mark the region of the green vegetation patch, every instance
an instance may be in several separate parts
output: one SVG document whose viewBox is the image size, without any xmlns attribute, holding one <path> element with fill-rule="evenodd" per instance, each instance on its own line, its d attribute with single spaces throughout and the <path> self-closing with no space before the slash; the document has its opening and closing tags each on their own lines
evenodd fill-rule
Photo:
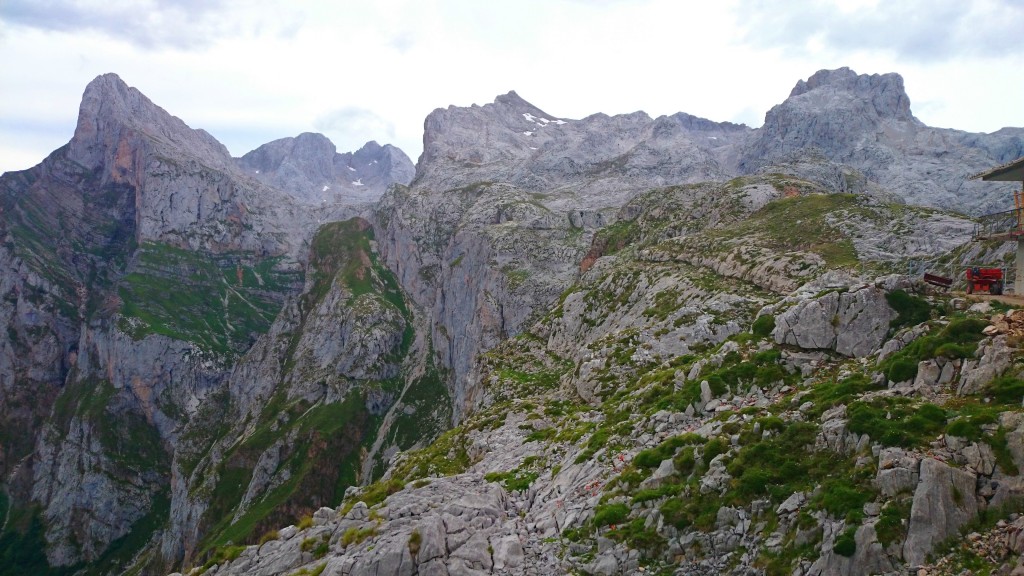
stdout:
<svg viewBox="0 0 1024 576">
<path fill-rule="evenodd" d="M 751 331 L 754 335 L 764 338 L 770 336 L 775 327 L 775 318 L 771 314 L 767 314 L 758 317 L 752 324 Z"/>
<path fill-rule="evenodd" d="M 286 295 L 298 289 L 302 281 L 302 273 L 281 268 L 283 258 L 258 258 L 242 253 L 216 254 L 185 250 L 165 244 L 145 243 L 136 251 L 135 270 L 121 280 L 117 291 L 122 302 L 120 328 L 137 339 L 153 333 L 192 342 L 209 351 L 228 356 L 238 355 L 248 349 L 258 336 L 265 333 L 280 310 Z"/>
<path fill-rule="evenodd" d="M 211 505 L 204 517 L 210 524 L 202 550 L 207 553 L 230 542 L 252 542 L 258 532 L 287 522 L 295 516 L 296 510 L 309 511 L 341 501 L 347 488 L 356 484 L 361 447 L 372 441 L 379 420 L 367 414 L 363 394 L 350 393 L 343 402 L 308 407 L 300 403 L 285 408 L 273 398 L 263 413 L 276 415 L 264 421 L 249 438 L 226 454 L 218 472 L 219 478 L 211 497 Z M 275 440 L 293 433 L 296 439 L 289 453 L 283 455 L 278 470 L 287 468 L 291 476 L 287 480 L 254 502 L 236 521 L 232 520 L 251 479 L 252 468 L 259 457 Z M 283 413 L 291 417 L 282 425 L 278 418 Z"/>
<path fill-rule="evenodd" d="M 599 230 L 595 235 L 592 244 L 592 252 L 596 252 L 596 256 L 605 256 L 614 254 L 640 239 L 641 233 L 641 227 L 633 220 L 620 220 Z"/>
<path fill-rule="evenodd" d="M 485 475 L 485 480 L 489 482 L 497 482 L 503 484 L 509 492 L 522 491 L 528 489 L 532 483 L 536 480 L 539 475 L 537 471 L 517 469 L 509 472 L 493 472 Z"/>
<path fill-rule="evenodd" d="M 704 245 L 723 251 L 731 250 L 736 241 L 748 241 L 755 237 L 757 246 L 780 253 L 803 251 L 819 254 L 829 268 L 856 266 L 859 261 L 852 242 L 843 232 L 828 222 L 828 215 L 844 211 L 861 211 L 861 198 L 852 194 L 808 194 L 771 201 L 749 217 L 728 227 L 705 230 L 683 244 Z"/>
<path fill-rule="evenodd" d="M 421 377 L 412 383 L 400 400 L 408 409 L 399 412 L 390 429 L 390 438 L 401 450 L 408 450 L 418 443 L 422 444 L 431 441 L 447 429 L 451 420 L 451 399 L 445 382 L 436 366 L 431 364 Z"/>
<path fill-rule="evenodd" d="M 855 401 L 847 407 L 848 429 L 856 434 L 868 434 L 874 440 L 886 446 L 912 447 L 925 446 L 946 430 L 947 412 L 941 407 L 928 403 L 918 405 L 907 399 L 901 398 L 877 398 L 869 401 Z"/>
<path fill-rule="evenodd" d="M 897 329 L 906 326 L 911 326 L 919 324 L 926 321 L 930 318 L 931 307 L 927 301 L 919 297 L 911 295 L 902 290 L 895 290 L 886 294 L 886 299 L 890 307 L 897 312 L 897 316 L 891 323 L 891 327 Z"/>
<path fill-rule="evenodd" d="M 936 332 L 930 333 L 920 337 L 898 352 L 894 354 L 881 363 L 880 367 L 890 381 L 900 382 L 912 379 L 916 376 L 919 362 L 942 356 L 949 359 L 968 358 L 974 355 L 978 342 L 984 338 L 982 331 L 989 323 L 984 319 L 959 317 L 951 319 L 949 323 Z"/>
</svg>

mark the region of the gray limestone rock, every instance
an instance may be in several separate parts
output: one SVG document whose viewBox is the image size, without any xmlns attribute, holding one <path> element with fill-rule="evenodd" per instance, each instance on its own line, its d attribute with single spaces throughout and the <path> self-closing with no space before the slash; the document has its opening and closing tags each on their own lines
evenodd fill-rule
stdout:
<svg viewBox="0 0 1024 576">
<path fill-rule="evenodd" d="M 979 344 L 976 354 L 977 359 L 968 359 L 964 363 L 958 385 L 957 392 L 961 395 L 976 394 L 993 379 L 1003 374 L 1009 367 L 1012 361 L 1013 349 L 1008 345 L 1006 335 L 1000 335 Z"/>
<path fill-rule="evenodd" d="M 958 533 L 959 528 L 976 517 L 978 512 L 978 504 L 974 495 L 976 479 L 976 473 L 953 468 L 933 458 L 924 458 L 920 466 L 920 481 L 915 489 L 907 537 L 903 549 L 903 557 L 909 566 L 921 565 L 936 544 Z"/>
<path fill-rule="evenodd" d="M 884 290 L 869 286 L 846 292 L 831 291 L 821 296 L 800 301 L 776 317 L 776 326 L 772 334 L 776 342 L 795 345 L 805 349 L 831 349 L 844 356 L 859 357 L 867 356 L 876 350 L 883 342 L 895 313 L 886 303 Z"/>
<path fill-rule="evenodd" d="M 834 70 L 823 70 L 798 83 L 785 102 L 772 108 L 766 115 L 764 125 L 756 132 L 743 152 L 739 165 L 741 171 L 749 172 L 760 168 L 787 163 L 799 173 L 815 173 L 809 168 L 831 163 L 842 164 L 860 172 L 869 179 L 909 202 L 947 208 L 962 208 L 965 196 L 973 199 L 967 211 L 977 214 L 1007 209 L 1008 188 L 970 180 L 970 176 L 1023 153 L 1020 129 L 1005 129 L 992 134 L 971 134 L 959 131 L 927 127 L 913 116 L 902 78 L 898 74 L 858 75 L 847 67 Z M 944 160 L 954 148 L 955 164 Z"/>
</svg>

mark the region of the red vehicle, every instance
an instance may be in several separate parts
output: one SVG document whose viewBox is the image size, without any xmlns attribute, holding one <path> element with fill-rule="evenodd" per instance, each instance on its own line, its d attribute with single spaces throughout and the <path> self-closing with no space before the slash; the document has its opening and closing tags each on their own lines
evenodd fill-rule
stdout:
<svg viewBox="0 0 1024 576">
<path fill-rule="evenodd" d="M 993 268 L 971 267 L 966 270 L 967 286 L 967 293 L 971 294 L 986 291 L 990 294 L 997 295 L 1002 294 L 1004 286 L 1004 278 L 1003 269 L 999 268 Z"/>
</svg>

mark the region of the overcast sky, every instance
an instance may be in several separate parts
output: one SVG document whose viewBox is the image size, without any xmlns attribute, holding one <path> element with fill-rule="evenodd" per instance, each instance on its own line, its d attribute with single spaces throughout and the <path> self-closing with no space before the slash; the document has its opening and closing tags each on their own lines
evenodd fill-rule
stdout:
<svg viewBox="0 0 1024 576">
<path fill-rule="evenodd" d="M 422 149 L 422 121 L 433 108 L 487 103 L 510 89 L 554 117 L 579 118 L 598 112 L 613 114 L 642 110 L 653 116 L 681 112 L 760 127 L 766 111 L 786 98 L 795 83 L 821 69 L 848 66 L 860 73 L 901 73 L 915 115 L 928 125 L 988 133 L 1005 126 L 1024 127 L 1024 0 L 714 0 L 379 0 L 318 2 L 253 0 L 0 0 L 0 171 L 29 168 L 72 137 L 83 87 L 97 75 L 111 71 L 191 126 L 208 130 L 237 157 L 270 140 L 310 131 L 325 133 L 342 152 L 356 149 L 369 140 L 398 145 L 415 161 Z"/>
</svg>

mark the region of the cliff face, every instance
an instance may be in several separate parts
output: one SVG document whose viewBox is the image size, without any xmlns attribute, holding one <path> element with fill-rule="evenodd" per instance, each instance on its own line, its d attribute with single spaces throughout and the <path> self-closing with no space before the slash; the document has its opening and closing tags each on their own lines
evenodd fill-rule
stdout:
<svg viewBox="0 0 1024 576">
<path fill-rule="evenodd" d="M 35 168 L 2 176 L 2 302 L 0 313 L 9 329 L 0 347 L 0 423 L 4 438 L 0 459 L 10 511 L 5 553 L 21 548 L 39 554 L 30 561 L 59 566 L 122 567 L 163 528 L 170 534 L 191 534 L 182 541 L 194 547 L 207 505 L 182 473 L 182 460 L 206 453 L 219 438 L 209 424 L 241 409 L 231 403 L 229 376 L 236 364 L 272 325 L 284 305 L 302 291 L 310 243 L 319 222 L 346 218 L 362 209 L 354 199 L 339 196 L 310 205 L 295 201 L 297 192 L 279 189 L 247 174 L 215 139 L 171 116 L 113 75 L 104 75 L 86 87 L 74 139 Z M 408 179 L 411 167 L 399 150 L 369 145 L 354 156 L 383 166 L 366 172 L 377 194 L 392 180 Z M 375 380 L 400 379 L 397 370 L 358 364 L 373 355 L 355 345 L 334 353 L 351 355 L 351 377 Z M 154 566 L 181 560 L 181 541 L 162 555 L 149 553 L 141 560 Z M 356 315 L 345 329 L 376 346 L 361 322 L 370 318 Z M 196 446 L 190 424 L 197 416 L 202 422 L 204 445 Z"/>
</svg>

